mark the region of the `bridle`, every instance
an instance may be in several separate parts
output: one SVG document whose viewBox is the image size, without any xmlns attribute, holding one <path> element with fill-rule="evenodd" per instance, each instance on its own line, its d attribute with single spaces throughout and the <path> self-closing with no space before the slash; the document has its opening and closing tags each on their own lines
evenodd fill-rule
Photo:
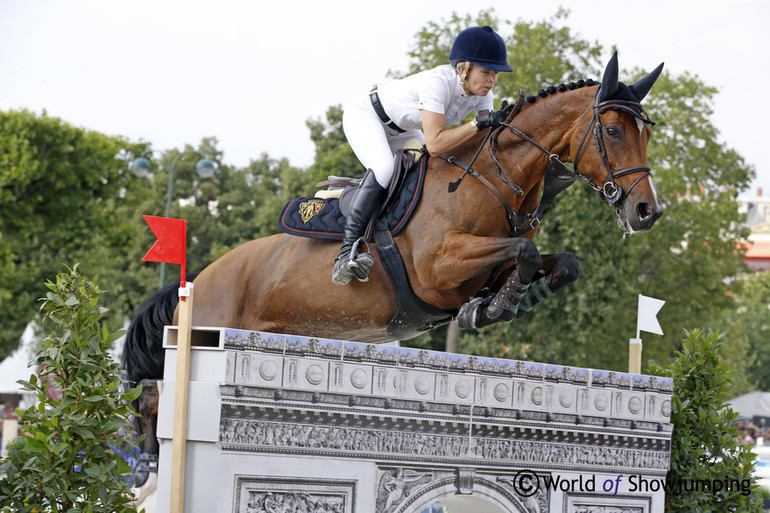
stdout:
<svg viewBox="0 0 770 513">
<path fill-rule="evenodd" d="M 614 207 L 625 199 L 630 192 L 642 179 L 651 174 L 651 168 L 647 166 L 634 166 L 613 171 L 607 157 L 607 153 L 603 138 L 603 132 L 599 114 L 602 108 L 618 107 L 626 110 L 644 112 L 640 103 L 628 101 L 610 100 L 599 102 L 600 86 L 596 94 L 593 107 L 593 116 L 578 148 L 573 164 L 575 174 L 586 182 L 595 190 L 601 193 L 610 205 Z M 592 126 L 595 144 L 607 174 L 606 178 L 600 187 L 578 170 L 578 162 L 584 145 Z M 642 172 L 626 191 L 616 184 L 614 179 L 638 172 Z M 647 116 L 640 117 L 644 123 L 654 124 Z"/>
<path fill-rule="evenodd" d="M 606 147 L 603 140 L 603 131 L 599 116 L 601 109 L 613 106 L 623 108 L 627 110 L 638 110 L 643 112 L 639 103 L 627 101 L 610 100 L 602 102 L 599 101 L 600 86 L 594 99 L 592 120 L 589 124 L 578 148 L 571 171 L 595 190 L 604 196 L 609 205 L 618 208 L 618 204 L 622 202 L 636 185 L 645 177 L 651 175 L 651 168 L 647 166 L 635 166 L 613 171 L 607 157 Z M 578 164 L 584 145 L 593 126 L 595 145 L 607 174 L 602 186 L 597 185 L 586 175 L 579 171 Z M 505 176 L 504 170 L 497 157 L 495 149 L 495 144 L 497 137 L 502 130 L 506 128 L 547 154 L 550 160 L 558 162 L 566 169 L 570 169 L 561 162 L 556 154 L 552 153 L 520 130 L 512 125 L 513 116 L 509 116 L 508 120 L 502 124 L 493 137 L 490 146 L 490 152 L 501 176 Z M 615 179 L 637 172 L 643 173 L 625 191 L 616 183 Z M 649 118 L 642 118 L 644 122 L 653 124 Z M 521 195 L 520 189 L 516 186 L 517 194 Z M 523 88 L 520 92 L 520 99 L 523 94 Z M 509 183 L 506 176 L 504 182 Z"/>
<path fill-rule="evenodd" d="M 465 170 L 460 179 L 449 184 L 449 193 L 454 192 L 459 186 L 466 174 L 470 174 L 483 183 L 498 199 L 506 210 L 506 216 L 511 228 L 511 236 L 519 236 L 539 226 L 545 205 L 559 193 L 568 187 L 576 178 L 580 178 L 605 198 L 609 205 L 617 209 L 635 186 L 645 177 L 651 175 L 651 168 L 647 166 L 635 166 L 613 171 L 607 157 L 607 153 L 602 134 L 602 127 L 599 116 L 602 109 L 614 107 L 633 112 L 639 118 L 638 112 L 643 112 L 639 103 L 615 100 L 600 102 L 599 97 L 601 86 L 597 90 L 593 105 L 593 115 L 579 146 L 571 169 L 562 162 L 557 154 L 551 152 L 512 124 L 513 120 L 523 106 L 525 90 L 521 87 L 518 100 L 505 120 L 498 128 L 488 131 L 470 163 L 466 165 L 452 156 L 439 155 L 450 163 L 460 166 Z M 494 185 L 471 167 L 489 139 L 490 155 L 497 168 L 499 178 L 519 196 L 524 194 L 523 190 L 509 179 L 497 155 L 497 138 L 506 128 L 549 156 L 549 163 L 545 175 L 543 197 L 534 211 L 521 215 L 517 214 L 504 196 Z M 586 175 L 579 170 L 577 165 L 585 143 L 592 130 L 596 147 L 607 174 L 601 186 L 597 185 Z M 634 173 L 642 173 L 625 192 L 616 182 L 615 179 Z M 646 117 L 640 117 L 644 122 L 654 124 Z"/>
</svg>

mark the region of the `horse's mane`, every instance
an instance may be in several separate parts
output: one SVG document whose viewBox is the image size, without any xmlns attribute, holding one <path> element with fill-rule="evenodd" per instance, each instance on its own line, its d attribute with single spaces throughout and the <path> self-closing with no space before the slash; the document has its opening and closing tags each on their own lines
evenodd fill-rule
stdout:
<svg viewBox="0 0 770 513">
<path fill-rule="evenodd" d="M 526 98 L 526 104 L 531 104 L 540 98 L 543 98 L 558 92 L 563 92 L 589 86 L 599 85 L 600 83 L 592 79 L 580 79 L 580 80 L 567 83 L 563 83 L 557 86 L 550 86 L 540 90 L 536 96 L 533 95 Z"/>
</svg>

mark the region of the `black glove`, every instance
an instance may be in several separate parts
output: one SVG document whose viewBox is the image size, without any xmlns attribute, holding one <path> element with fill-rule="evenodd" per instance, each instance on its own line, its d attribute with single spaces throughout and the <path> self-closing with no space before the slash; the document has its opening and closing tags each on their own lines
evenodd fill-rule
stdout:
<svg viewBox="0 0 770 513">
<path fill-rule="evenodd" d="M 478 131 L 485 128 L 497 128 L 505 121 L 506 115 L 504 111 L 507 102 L 504 102 L 503 108 L 498 111 L 491 111 L 485 110 L 479 112 L 476 118 L 476 127 Z"/>
</svg>

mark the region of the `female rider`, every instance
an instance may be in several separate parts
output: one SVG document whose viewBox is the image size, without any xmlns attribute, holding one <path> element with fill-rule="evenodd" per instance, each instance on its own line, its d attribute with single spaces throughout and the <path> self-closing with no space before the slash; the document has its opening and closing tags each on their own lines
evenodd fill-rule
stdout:
<svg viewBox="0 0 770 513">
<path fill-rule="evenodd" d="M 499 71 L 513 71 L 507 62 L 506 46 L 502 38 L 488 26 L 468 28 L 459 33 L 454 42 L 449 57 L 450 65 L 444 65 L 375 87 L 370 93 L 356 97 L 345 106 L 343 117 L 343 128 L 348 141 L 357 157 L 367 170 L 347 216 L 342 247 L 334 265 L 332 280 L 335 284 L 345 285 L 354 277 L 363 282 L 367 281 L 374 259 L 370 253 L 359 253 L 353 249 L 363 235 L 369 220 L 385 199 L 394 168 L 395 154 L 406 141 L 415 138 L 422 140 L 431 156 L 448 152 L 470 139 L 481 129 L 499 126 L 504 118 L 502 111 L 493 111 L 493 94 L 491 90 L 496 83 Z M 451 129 L 445 127 L 457 124 L 472 111 L 477 113 L 476 119 Z"/>
</svg>

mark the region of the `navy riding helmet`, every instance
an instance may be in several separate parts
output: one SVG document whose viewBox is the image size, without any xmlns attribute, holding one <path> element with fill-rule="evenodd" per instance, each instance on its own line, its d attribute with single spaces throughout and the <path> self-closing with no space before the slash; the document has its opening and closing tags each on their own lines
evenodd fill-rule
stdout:
<svg viewBox="0 0 770 513">
<path fill-rule="evenodd" d="M 501 36 L 496 33 L 490 26 L 477 27 L 466 28 L 458 34 L 453 44 L 449 58 L 450 62 L 454 65 L 460 61 L 468 61 L 491 71 L 513 71 L 507 62 L 507 53 L 505 44 Z"/>
</svg>

